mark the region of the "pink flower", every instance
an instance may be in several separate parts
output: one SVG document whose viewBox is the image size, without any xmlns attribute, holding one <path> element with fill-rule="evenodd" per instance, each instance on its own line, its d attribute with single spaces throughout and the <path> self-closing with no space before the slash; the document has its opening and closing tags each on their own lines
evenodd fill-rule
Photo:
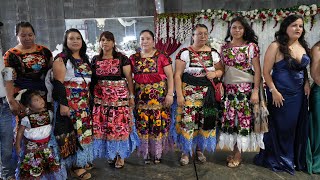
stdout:
<svg viewBox="0 0 320 180">
<path fill-rule="evenodd" d="M 250 83 L 243 83 L 239 84 L 239 91 L 242 92 L 247 92 L 251 90 L 251 86 Z"/>
<path fill-rule="evenodd" d="M 243 53 L 238 53 L 235 58 L 236 62 L 239 62 L 240 63 L 245 61 L 246 59 L 246 55 Z"/>
</svg>

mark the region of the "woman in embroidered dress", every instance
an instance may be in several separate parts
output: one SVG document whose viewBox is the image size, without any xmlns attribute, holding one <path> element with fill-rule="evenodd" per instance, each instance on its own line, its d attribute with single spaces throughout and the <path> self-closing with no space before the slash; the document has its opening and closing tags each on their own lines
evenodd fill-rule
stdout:
<svg viewBox="0 0 320 180">
<path fill-rule="evenodd" d="M 225 39 L 226 43 L 221 48 L 221 54 L 225 68 L 225 79 L 224 83 L 226 92 L 225 96 L 222 122 L 221 127 L 221 132 L 219 138 L 219 145 L 221 149 L 225 146 L 233 151 L 232 155 L 228 156 L 227 161 L 227 167 L 238 167 L 241 162 L 241 152 L 255 150 L 258 143 L 262 148 L 263 146 L 262 139 L 264 134 L 257 134 L 253 132 L 253 105 L 259 103 L 259 88 L 261 77 L 261 72 L 259 56 L 258 38 L 250 26 L 243 17 L 235 17 L 231 22 Z M 233 74 L 233 72 L 238 72 L 247 77 L 238 80 Z"/>
<path fill-rule="evenodd" d="M 162 154 L 171 147 L 173 143 L 169 136 L 169 131 L 171 120 L 170 107 L 173 102 L 173 72 L 170 59 L 156 49 L 154 47 L 154 34 L 149 30 L 143 30 L 140 34 L 140 40 L 141 52 L 138 52 L 130 56 L 131 65 L 133 70 L 135 83 L 135 94 L 136 124 L 137 130 L 140 140 L 140 145 L 138 148 L 138 154 L 144 157 L 146 165 L 150 163 L 151 157 L 155 164 L 160 163 Z"/>
<path fill-rule="evenodd" d="M 88 57 L 86 54 L 86 45 L 79 30 L 73 28 L 66 31 L 63 44 L 63 51 L 55 57 L 53 64 L 53 92 L 52 96 L 55 102 L 54 106 L 56 118 L 55 127 L 55 134 L 60 150 L 60 155 L 67 167 L 73 166 L 70 171 L 72 175 L 82 179 L 87 179 L 91 178 L 91 174 L 86 171 L 92 167 L 93 156 L 92 145 L 92 121 L 90 113 L 89 102 L 90 95 L 89 88 L 92 74 Z"/>
<path fill-rule="evenodd" d="M 265 54 L 263 70 L 263 74 L 269 89 L 267 92 L 268 102 L 268 108 L 270 113 L 269 120 L 269 132 L 264 135 L 265 150 L 261 149 L 259 154 L 255 158 L 255 164 L 266 167 L 274 171 L 284 171 L 293 175 L 295 170 L 306 170 L 306 151 L 308 131 L 308 107 L 307 96 L 309 96 L 310 90 L 306 66 L 310 63 L 309 49 L 307 43 L 304 38 L 305 33 L 304 26 L 304 22 L 302 17 L 298 15 L 290 15 L 283 20 L 278 31 L 275 34 L 275 41 L 270 44 Z"/>
<path fill-rule="evenodd" d="M 16 74 L 16 79 L 13 81 L 7 81 L 6 84 L 7 97 L 12 111 L 15 115 L 20 115 L 20 117 L 23 117 L 24 108 L 19 102 L 14 99 L 15 94 L 17 94 L 19 90 L 24 89 L 36 90 L 40 91 L 44 98 L 47 91 L 45 84 L 45 76 L 52 64 L 52 55 L 49 49 L 41 45 L 35 44 L 35 32 L 33 26 L 28 22 L 21 22 L 16 25 L 16 34 L 18 42 L 18 45 L 10 49 L 4 54 L 5 67 L 6 65 L 5 72 L 12 68 Z"/>
<path fill-rule="evenodd" d="M 220 104 L 214 100 L 214 89 L 211 81 L 217 82 L 217 81 L 223 74 L 223 67 L 218 52 L 206 45 L 209 36 L 207 26 L 198 23 L 193 31 L 192 37 L 193 43 L 189 48 L 184 48 L 177 54 L 175 63 L 175 76 L 174 76 L 178 105 L 176 119 L 176 123 L 177 143 L 182 153 L 180 161 L 181 165 L 187 165 L 189 162 L 189 155 L 193 155 L 194 151 L 196 151 L 197 160 L 203 163 L 206 162 L 206 158 L 203 153 L 206 150 L 210 152 L 214 152 L 216 147 L 216 122 L 220 119 L 219 110 Z M 205 65 L 208 73 L 204 68 Z"/>
<path fill-rule="evenodd" d="M 98 158 L 105 157 L 111 161 L 116 158 L 115 167 L 121 169 L 124 165 L 124 158 L 127 158 L 134 150 L 138 144 L 139 140 L 135 127 L 132 110 L 134 106 L 134 89 L 131 68 L 129 59 L 124 55 L 116 51 L 114 35 L 110 31 L 106 31 L 101 34 L 99 39 L 100 49 L 100 54 L 92 58 L 92 78 L 91 89 L 93 89 L 94 99 L 93 115 L 94 151 L 94 156 Z"/>
<path fill-rule="evenodd" d="M 21 154 L 18 165 L 17 174 L 17 179 L 62 179 L 66 179 L 67 175 L 66 171 L 60 167 L 59 160 L 55 156 L 53 152 L 52 148 L 49 147 L 49 142 L 52 129 L 51 120 L 52 122 L 53 116 L 52 111 L 46 109 L 44 100 L 37 91 L 27 90 L 22 96 L 20 101 L 28 110 L 28 112 L 24 118 L 22 118 L 21 124 L 17 133 L 16 144 L 16 150 L 18 154 Z M 23 149 L 21 147 L 21 143 L 23 137 L 24 139 Z"/>
</svg>

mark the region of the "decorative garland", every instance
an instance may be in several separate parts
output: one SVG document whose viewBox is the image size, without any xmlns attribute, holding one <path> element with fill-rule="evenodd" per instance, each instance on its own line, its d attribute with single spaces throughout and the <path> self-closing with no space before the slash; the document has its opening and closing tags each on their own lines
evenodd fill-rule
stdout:
<svg viewBox="0 0 320 180">
<path fill-rule="evenodd" d="M 272 9 L 256 9 L 248 11 L 236 11 L 226 10 L 222 9 L 218 10 L 209 9 L 205 10 L 201 10 L 201 12 L 192 13 L 168 14 L 164 13 L 157 16 L 156 31 L 156 41 L 161 40 L 164 44 L 168 39 L 172 42 L 174 38 L 181 43 L 185 41 L 185 39 L 191 35 L 194 25 L 198 23 L 200 19 L 204 19 L 211 22 L 212 28 L 209 32 L 212 32 L 214 25 L 216 19 L 220 20 L 229 24 L 233 17 L 238 16 L 244 16 L 251 24 L 251 25 L 255 22 L 262 22 L 262 32 L 264 29 L 264 27 L 267 21 L 274 20 L 275 22 L 274 29 L 278 24 L 278 23 L 289 15 L 293 14 L 297 14 L 303 16 L 306 23 L 310 20 L 311 26 L 310 25 L 310 31 L 315 23 L 315 15 L 320 14 L 320 5 L 313 4 L 311 5 L 304 5 L 296 6 L 288 8 Z"/>
</svg>

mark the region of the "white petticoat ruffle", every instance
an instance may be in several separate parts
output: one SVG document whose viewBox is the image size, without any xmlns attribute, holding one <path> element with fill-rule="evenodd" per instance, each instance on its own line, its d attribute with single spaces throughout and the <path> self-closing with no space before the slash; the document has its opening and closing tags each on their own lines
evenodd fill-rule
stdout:
<svg viewBox="0 0 320 180">
<path fill-rule="evenodd" d="M 249 134 L 251 135 L 245 136 L 238 134 L 235 133 L 231 134 L 224 133 L 220 133 L 219 140 L 218 144 L 220 149 L 222 149 L 225 147 L 231 150 L 232 152 L 234 149 L 234 147 L 237 143 L 237 146 L 240 152 L 250 151 L 254 151 L 257 150 L 258 147 L 262 149 L 264 149 L 265 148 L 263 140 L 263 133 L 258 133 L 260 134 L 254 133 Z"/>
</svg>

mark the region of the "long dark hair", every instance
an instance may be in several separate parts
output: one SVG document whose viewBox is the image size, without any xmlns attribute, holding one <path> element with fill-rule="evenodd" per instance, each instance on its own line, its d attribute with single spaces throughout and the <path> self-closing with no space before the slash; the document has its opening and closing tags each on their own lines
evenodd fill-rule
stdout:
<svg viewBox="0 0 320 180">
<path fill-rule="evenodd" d="M 231 27 L 233 23 L 237 21 L 241 23 L 241 24 L 244 28 L 243 40 L 244 40 L 249 43 L 251 42 L 257 44 L 258 44 L 258 38 L 255 33 L 251 26 L 248 23 L 245 19 L 245 18 L 241 16 L 236 16 L 238 17 L 233 18 L 230 23 L 230 26 L 228 27 L 227 34 L 225 38 L 225 42 L 230 42 L 229 39 L 229 37 L 231 41 L 234 38 L 231 35 Z"/>
<path fill-rule="evenodd" d="M 67 40 L 69 33 L 74 32 L 79 33 L 82 41 L 82 46 L 79 53 L 82 60 L 86 63 L 90 64 L 89 59 L 86 53 L 87 47 L 85 42 L 79 30 L 74 28 L 71 28 L 65 32 L 63 44 L 63 49 L 62 53 L 66 55 L 67 59 L 69 59 L 74 66 L 76 66 L 75 62 L 75 58 L 71 55 L 73 54 L 71 50 L 68 48 L 67 44 Z"/>
<path fill-rule="evenodd" d="M 31 101 L 33 96 L 37 96 L 35 95 L 41 96 L 39 92 L 34 90 L 28 90 L 21 95 L 20 103 L 25 106 L 26 106 L 26 107 L 31 105 Z"/>
<path fill-rule="evenodd" d="M 15 29 L 15 33 L 17 37 L 21 28 L 25 28 L 30 27 L 32 31 L 34 34 L 35 36 L 35 31 L 32 25 L 28 22 L 20 22 L 16 24 Z"/>
<path fill-rule="evenodd" d="M 99 43 L 104 36 L 107 40 L 109 40 L 113 41 L 113 42 L 115 46 L 115 39 L 113 33 L 112 33 L 108 31 L 103 31 L 105 32 L 102 32 L 99 38 Z M 118 58 L 118 51 L 117 53 L 116 48 L 114 45 L 112 53 L 113 58 Z M 101 60 L 104 54 L 103 53 L 103 52 L 102 48 L 100 47 L 99 57 Z"/>
<path fill-rule="evenodd" d="M 291 64 L 292 58 L 289 52 L 288 41 L 289 43 L 289 37 L 286 31 L 289 25 L 299 19 L 301 19 L 303 22 L 303 17 L 299 15 L 293 14 L 295 15 L 290 15 L 285 18 L 280 25 L 280 29 L 275 33 L 275 38 L 277 43 L 278 41 L 279 45 L 279 51 L 284 54 L 284 59 L 289 61 L 289 64 Z M 307 42 L 305 40 L 305 29 L 303 24 L 303 31 L 301 35 L 298 40 L 299 42 L 306 51 L 309 56 L 310 52 Z"/>
</svg>

